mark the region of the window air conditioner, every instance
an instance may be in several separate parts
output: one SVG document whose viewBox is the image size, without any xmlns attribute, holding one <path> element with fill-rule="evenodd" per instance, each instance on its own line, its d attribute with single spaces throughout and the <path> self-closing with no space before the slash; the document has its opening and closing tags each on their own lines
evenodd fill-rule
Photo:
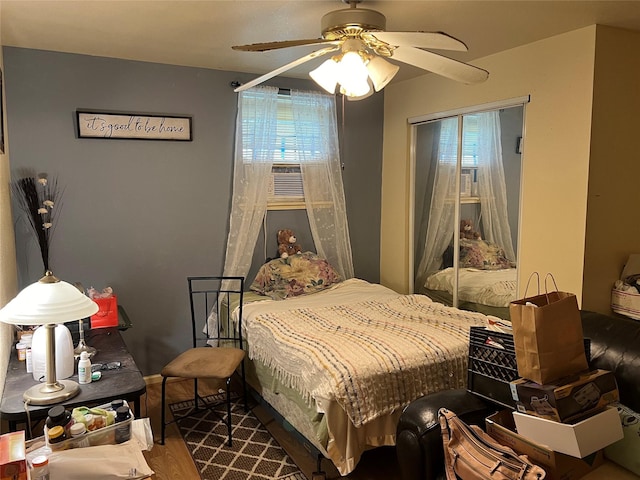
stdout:
<svg viewBox="0 0 640 480">
<path fill-rule="evenodd" d="M 294 167 L 290 166 L 273 166 L 268 191 L 269 207 L 294 208 L 305 208 L 304 197 L 304 192 L 302 182 L 302 177 L 299 166 Z"/>
</svg>

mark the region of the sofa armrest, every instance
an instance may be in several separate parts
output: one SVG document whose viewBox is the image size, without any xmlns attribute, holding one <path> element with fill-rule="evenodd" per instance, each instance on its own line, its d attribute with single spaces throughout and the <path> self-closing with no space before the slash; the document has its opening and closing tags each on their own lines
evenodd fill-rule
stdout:
<svg viewBox="0 0 640 480">
<path fill-rule="evenodd" d="M 396 437 L 396 451 L 402 479 L 407 480 L 436 480 L 443 472 L 444 453 L 437 410 L 444 407 L 452 411 L 469 424 L 475 424 L 484 428 L 484 419 L 498 408 L 464 389 L 442 391 L 421 397 L 410 403 L 404 410 L 399 420 Z"/>
</svg>

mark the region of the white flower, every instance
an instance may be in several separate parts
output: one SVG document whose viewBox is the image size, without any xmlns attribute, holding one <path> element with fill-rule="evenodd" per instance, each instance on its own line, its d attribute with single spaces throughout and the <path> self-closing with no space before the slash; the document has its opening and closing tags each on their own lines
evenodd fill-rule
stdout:
<svg viewBox="0 0 640 480">
<path fill-rule="evenodd" d="M 47 214 L 48 212 L 47 208 L 39 208 L 37 211 L 38 214 Z"/>
<path fill-rule="evenodd" d="M 45 177 L 41 177 L 39 178 L 38 179 L 38 184 L 39 182 L 42 186 L 46 186 L 47 184 L 47 178 Z"/>
<path fill-rule="evenodd" d="M 52 227 L 52 223 L 48 222 L 47 222 L 43 224 L 43 228 L 46 229 L 48 229 Z"/>
<path fill-rule="evenodd" d="M 50 200 L 44 200 L 43 203 L 46 207 L 52 208 L 54 206 L 54 202 Z"/>
</svg>

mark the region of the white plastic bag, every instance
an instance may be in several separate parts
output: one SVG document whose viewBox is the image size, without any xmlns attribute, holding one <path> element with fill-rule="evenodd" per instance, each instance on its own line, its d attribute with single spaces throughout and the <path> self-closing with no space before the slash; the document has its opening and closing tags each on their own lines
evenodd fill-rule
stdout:
<svg viewBox="0 0 640 480">
<path fill-rule="evenodd" d="M 132 480 L 146 478 L 154 474 L 147 463 L 137 441 L 133 439 L 121 444 L 111 445 L 105 445 L 83 448 L 70 449 L 51 453 L 49 459 L 50 478 L 54 479 L 77 480 L 116 480 L 123 479 Z"/>
</svg>

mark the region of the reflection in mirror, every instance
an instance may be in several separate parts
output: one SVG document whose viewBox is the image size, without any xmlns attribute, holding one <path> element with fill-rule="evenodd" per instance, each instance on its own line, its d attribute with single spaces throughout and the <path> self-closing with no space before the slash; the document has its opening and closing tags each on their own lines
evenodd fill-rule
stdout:
<svg viewBox="0 0 640 480">
<path fill-rule="evenodd" d="M 508 319 L 508 305 L 517 296 L 517 240 L 520 191 L 523 105 L 508 108 L 458 115 L 425 122 L 414 126 L 415 151 L 414 168 L 414 291 L 431 296 L 435 301 Z"/>
</svg>

